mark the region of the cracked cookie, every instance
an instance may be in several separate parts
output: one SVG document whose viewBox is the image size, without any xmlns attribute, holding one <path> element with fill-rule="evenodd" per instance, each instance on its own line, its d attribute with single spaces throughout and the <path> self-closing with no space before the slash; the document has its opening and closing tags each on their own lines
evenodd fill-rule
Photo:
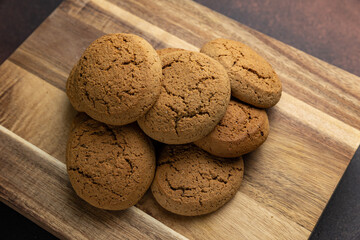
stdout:
<svg viewBox="0 0 360 240">
<path fill-rule="evenodd" d="M 135 121 L 144 114 L 154 104 L 160 93 L 161 67 L 161 63 L 158 55 L 151 45 L 145 40 L 135 35 L 122 33 L 104 35 L 93 42 L 84 52 L 77 64 L 71 72 L 67 82 L 67 94 L 71 102 L 75 109 L 81 112 L 85 112 L 94 119 L 112 125 L 124 125 Z"/>
<path fill-rule="evenodd" d="M 239 188 L 242 181 L 244 169 L 244 164 L 241 157 L 225 160 L 214 156 L 191 144 L 186 145 L 167 145 L 160 154 L 158 160 L 156 174 L 151 189 L 154 197 L 161 206 L 169 211 L 180 215 L 191 216 L 206 214 L 217 210 L 232 198 L 234 197 Z"/>
<path fill-rule="evenodd" d="M 224 66 L 228 73 L 231 84 L 232 95 L 238 99 L 259 108 L 268 108 L 273 106 L 280 100 L 282 89 L 281 83 L 277 75 L 269 63 L 248 46 L 237 41 L 225 39 L 216 39 L 205 44 L 199 51 L 217 60 Z"/>
<path fill-rule="evenodd" d="M 226 71 L 220 63 L 204 54 L 184 50 L 170 53 L 161 56 L 163 74 L 161 91 L 158 99 L 151 109 L 142 117 L 138 121 L 140 127 L 150 137 L 158 141 L 169 144 L 183 144 L 192 142 L 202 138 L 211 132 L 224 115 L 229 102 L 231 93 L 230 84 Z"/>
<path fill-rule="evenodd" d="M 267 139 L 269 132 L 269 121 L 265 110 L 252 107 L 246 104 L 231 99 L 227 111 L 224 117 L 210 134 L 194 143 L 196 145 L 206 151 L 216 156 L 229 158 L 237 157 L 250 152 L 258 148 Z"/>
<path fill-rule="evenodd" d="M 66 156 L 67 171 L 72 185 L 78 196 L 87 202 L 96 207 L 109 210 L 121 210 L 132 206 L 137 203 L 150 186 L 155 173 L 155 155 L 153 147 L 150 140 L 139 128 L 135 123 L 124 126 L 110 126 L 92 119 L 82 113 L 77 115 L 73 123 L 72 129 L 68 140 Z"/>
</svg>

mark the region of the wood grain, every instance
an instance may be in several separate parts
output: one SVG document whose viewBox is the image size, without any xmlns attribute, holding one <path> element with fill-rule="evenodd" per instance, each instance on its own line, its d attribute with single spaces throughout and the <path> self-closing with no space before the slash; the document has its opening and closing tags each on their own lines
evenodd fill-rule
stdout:
<svg viewBox="0 0 360 240">
<path fill-rule="evenodd" d="M 160 222 L 134 207 L 119 212 L 101 210 L 89 205 L 77 197 L 72 188 L 66 172 L 66 168 L 64 164 L 21 138 L 5 128 L 0 126 L 1 175 L 0 196 L 3 201 L 21 212 L 42 226 L 44 226 L 55 235 L 62 238 L 77 239 L 91 238 L 94 239 L 117 239 L 122 236 L 126 236 L 129 239 L 152 239 L 156 238 L 165 239 L 186 239 Z"/>
<path fill-rule="evenodd" d="M 70 105 L 64 92 L 67 75 L 73 65 L 90 42 L 103 34 L 113 32 L 131 32 L 146 38 L 155 48 L 178 47 L 197 51 L 204 42 L 219 37 L 225 37 L 241 41 L 253 47 L 273 65 L 284 85 L 284 93 L 278 105 L 268 111 L 271 131 L 268 139 L 260 149 L 245 156 L 245 179 L 235 199 L 214 214 L 191 218 L 181 217 L 168 213 L 159 206 L 149 191 L 139 203 L 128 211 L 115 213 L 93 210 L 96 216 L 86 220 L 95 227 L 94 232 L 83 221 L 75 224 L 83 230 L 73 235 L 80 238 L 113 236 L 111 231 L 116 231 L 123 237 L 140 237 L 151 228 L 158 229 L 151 237 L 187 237 L 193 239 L 223 239 L 237 237 L 247 239 L 304 239 L 308 237 L 357 147 L 360 142 L 360 115 L 359 78 L 255 31 L 191 1 L 135 1 L 67 0 L 42 24 L 0 68 L 0 121 L 3 139 L 0 145 L 5 150 L 8 141 L 15 147 L 2 152 L 1 171 L 10 172 L 1 177 L 1 199 L 24 214 L 32 210 L 32 219 L 61 237 L 72 237 L 70 229 L 76 220 L 92 207 L 74 202 L 81 201 L 71 192 L 63 167 L 68 128 L 75 112 Z M 41 182 L 56 181 L 42 194 L 35 194 Z M 52 206 L 49 210 L 54 216 L 50 220 L 43 210 L 38 215 L 36 209 L 47 209 L 48 205 Z M 115 226 L 118 221 L 126 222 L 128 218 L 134 218 L 126 230 L 122 229 L 125 223 Z M 25 189 L 15 178 L 29 179 Z M 25 146 L 31 146 L 24 156 L 18 153 L 30 147 Z M 135 230 L 132 224 L 138 221 L 140 225 Z M 179 233 L 174 233 L 157 220 Z M 60 216 L 55 214 L 60 205 Z M 143 226 L 148 221 L 154 225 Z M 68 204 L 63 198 L 72 199 Z M 69 208 L 75 212 L 64 211 Z M 26 188 L 33 194 L 27 194 Z"/>
<path fill-rule="evenodd" d="M 228 0 L 195 0 L 195 1 L 223 14 L 261 32 L 325 61 L 348 71 L 360 77 L 360 61 L 359 57 L 360 53 L 360 17 L 359 13 L 360 9 L 360 1 L 356 0 L 349 0 L 345 1 L 339 0 L 320 0 L 314 1 L 310 0 L 296 1 L 272 0 L 273 1 L 259 0 L 248 1 Z"/>
</svg>

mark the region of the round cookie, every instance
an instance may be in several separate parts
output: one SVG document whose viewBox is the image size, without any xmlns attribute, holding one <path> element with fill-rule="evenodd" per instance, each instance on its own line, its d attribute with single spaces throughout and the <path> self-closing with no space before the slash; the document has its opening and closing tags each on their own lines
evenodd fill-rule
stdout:
<svg viewBox="0 0 360 240">
<path fill-rule="evenodd" d="M 162 48 L 164 49 L 159 49 L 155 51 L 158 53 L 159 57 L 160 56 L 170 53 L 180 51 L 186 51 L 186 50 L 178 48 Z"/>
<path fill-rule="evenodd" d="M 226 72 L 222 65 L 215 60 L 203 54 L 184 50 L 170 53 L 161 56 L 163 72 L 162 86 L 160 95 L 158 99 L 151 109 L 142 117 L 138 121 L 139 125 L 146 134 L 152 138 L 158 141 L 169 144 L 183 144 L 195 141 L 209 134 L 224 115 L 229 102 L 231 93 L 229 80 Z"/>
<path fill-rule="evenodd" d="M 161 63 L 159 57 L 156 52 L 149 43 L 140 37 L 132 34 L 125 34 L 110 34 L 102 36 L 93 42 L 84 52 L 82 56 L 70 74 L 67 84 L 67 93 L 70 100 L 75 109 L 81 112 L 85 112 L 94 119 L 112 125 L 124 125 L 135 121 L 141 116 L 154 104 L 160 93 L 161 83 Z"/>
<path fill-rule="evenodd" d="M 269 121 L 265 110 L 252 107 L 246 104 L 237 101 L 231 100 L 227 109 L 227 111 L 224 117 L 210 134 L 194 143 L 196 145 L 206 151 L 216 156 L 229 158 L 238 157 L 254 150 L 260 146 L 267 139 L 269 132 Z"/>
<path fill-rule="evenodd" d="M 232 198 L 234 197 L 239 188 L 242 181 L 244 169 L 244 164 L 241 157 L 233 159 L 224 159 L 213 156 L 192 144 L 186 145 L 166 145 L 158 158 L 156 175 L 152 184 L 151 189 L 154 197 L 161 206 L 169 211 L 180 215 L 191 216 L 206 214 L 217 210 Z"/>
<path fill-rule="evenodd" d="M 78 196 L 87 202 L 96 207 L 109 210 L 121 210 L 133 206 L 141 198 L 151 185 L 155 172 L 155 154 L 151 142 L 145 134 L 140 130 L 136 124 L 132 124 L 124 126 L 112 127 L 92 119 L 84 114 L 79 114 L 74 121 L 67 145 L 66 159 L 67 170 L 71 183 Z"/>
<path fill-rule="evenodd" d="M 199 51 L 217 60 L 224 66 L 228 73 L 231 84 L 232 95 L 242 101 L 260 108 L 268 108 L 273 106 L 280 100 L 282 89 L 282 85 L 277 75 L 269 63 L 248 46 L 237 41 L 222 39 L 216 39 L 205 44 Z"/>
</svg>

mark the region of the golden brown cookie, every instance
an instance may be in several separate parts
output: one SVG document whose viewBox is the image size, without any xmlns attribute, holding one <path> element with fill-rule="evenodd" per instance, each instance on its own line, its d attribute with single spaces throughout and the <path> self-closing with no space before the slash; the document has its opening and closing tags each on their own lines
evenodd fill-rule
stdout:
<svg viewBox="0 0 360 240">
<path fill-rule="evenodd" d="M 159 49 L 155 51 L 157 52 L 159 56 L 174 52 L 181 51 L 186 51 L 186 50 L 178 48 L 162 48 L 164 49 Z"/>
<path fill-rule="evenodd" d="M 224 66 L 228 73 L 231 84 L 232 95 L 242 101 L 260 108 L 268 108 L 273 106 L 280 100 L 282 89 L 281 83 L 277 75 L 269 63 L 248 46 L 236 41 L 225 39 L 216 39 L 205 44 L 199 51 L 217 60 Z"/>
<path fill-rule="evenodd" d="M 230 83 L 225 70 L 222 65 L 213 59 L 203 54 L 184 50 L 166 54 L 161 56 L 163 72 L 163 81 L 160 96 L 151 109 L 142 117 L 138 121 L 139 125 L 146 134 L 152 138 L 158 141 L 169 144 L 181 144 L 193 142 L 209 134 L 224 115 L 230 99 Z"/>
<path fill-rule="evenodd" d="M 208 152 L 216 156 L 229 158 L 241 156 L 254 150 L 260 146 L 266 139 L 269 133 L 269 121 L 265 110 L 256 108 L 234 100 L 231 100 L 227 109 L 227 111 L 224 117 L 210 134 L 194 143 L 199 147 Z"/>
<path fill-rule="evenodd" d="M 244 164 L 241 157 L 233 159 L 222 159 L 209 154 L 194 145 L 191 144 L 187 145 L 166 145 L 160 155 L 157 164 L 157 170 L 151 189 L 154 197 L 160 205 L 169 211 L 180 215 L 191 216 L 206 214 L 215 211 L 227 202 L 234 197 L 239 188 L 242 181 L 244 169 Z"/>
<path fill-rule="evenodd" d="M 82 56 L 70 74 L 67 84 L 67 93 L 70 100 L 75 109 L 81 112 L 85 112 L 93 118 L 104 123 L 115 125 L 124 125 L 135 121 L 141 116 L 154 104 L 160 93 L 161 67 L 161 62 L 156 52 L 149 43 L 140 37 L 132 34 L 125 34 L 109 34 L 101 37 L 94 41 L 84 52 Z"/>
<path fill-rule="evenodd" d="M 66 162 L 68 174 L 72 185 L 77 195 L 92 205 L 99 208 L 111 210 L 120 210 L 125 209 L 137 203 L 150 186 L 154 176 L 155 170 L 155 155 L 153 147 L 150 141 L 144 133 L 140 130 L 136 124 L 114 127 L 105 124 L 92 119 L 84 114 L 79 114 L 74 121 L 67 145 L 67 158 Z"/>
</svg>

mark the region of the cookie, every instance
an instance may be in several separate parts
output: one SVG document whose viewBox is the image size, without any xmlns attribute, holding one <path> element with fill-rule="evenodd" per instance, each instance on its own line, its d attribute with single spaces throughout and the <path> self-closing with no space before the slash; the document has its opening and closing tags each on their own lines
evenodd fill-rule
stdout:
<svg viewBox="0 0 360 240">
<path fill-rule="evenodd" d="M 161 56 L 163 75 L 161 92 L 159 98 L 150 110 L 142 117 L 138 120 L 138 124 L 145 133 L 152 138 L 158 141 L 169 144 L 183 144 L 192 142 L 202 138 L 211 132 L 224 115 L 229 102 L 231 93 L 229 80 L 226 72 L 222 65 L 215 60 L 203 54 L 184 50 L 170 53 Z"/>
<path fill-rule="evenodd" d="M 70 74 L 67 83 L 67 93 L 70 100 L 75 109 L 81 112 L 85 112 L 94 119 L 112 125 L 124 125 L 135 121 L 141 116 L 154 104 L 160 93 L 161 67 L 161 62 L 156 52 L 149 43 L 140 37 L 130 34 L 108 34 L 97 39 L 85 50 L 82 56 Z"/>
<path fill-rule="evenodd" d="M 238 99 L 259 108 L 268 108 L 273 106 L 280 100 L 282 89 L 282 85 L 277 75 L 269 63 L 248 46 L 236 41 L 224 39 L 217 39 L 207 43 L 201 48 L 200 52 L 204 53 L 220 62 L 224 66 L 228 73 L 231 84 L 232 95 Z"/>
<path fill-rule="evenodd" d="M 139 128 L 135 123 L 124 126 L 110 126 L 92 119 L 84 114 L 79 114 L 74 121 L 67 145 L 66 159 L 67 171 L 72 185 L 78 196 L 87 202 L 96 207 L 109 210 L 121 210 L 132 206 L 137 203 L 150 186 L 154 176 L 156 166 L 154 149 L 149 139 Z"/>
<path fill-rule="evenodd" d="M 254 150 L 260 146 L 267 139 L 269 132 L 269 121 L 265 110 L 256 108 L 240 102 L 239 101 L 231 100 L 227 109 L 227 111 L 224 117 L 210 134 L 194 143 L 196 145 L 206 151 L 216 156 L 228 158 L 238 157 Z"/>
<path fill-rule="evenodd" d="M 159 49 L 155 51 L 157 52 L 159 56 L 174 52 L 179 51 L 186 51 L 186 50 L 178 48 L 166 48 L 162 49 Z"/>
<path fill-rule="evenodd" d="M 158 158 L 156 175 L 152 184 L 151 189 L 154 197 L 159 204 L 164 208 L 169 211 L 180 215 L 191 216 L 206 214 L 217 210 L 232 198 L 234 197 L 239 188 L 242 181 L 244 169 L 244 164 L 241 157 L 233 159 L 224 159 L 213 156 L 192 144 L 186 145 L 166 145 Z"/>
<path fill-rule="evenodd" d="M 68 77 L 66 84 L 66 92 L 69 99 L 73 106 L 76 110 L 80 109 L 79 102 L 80 101 L 74 101 L 74 99 L 77 99 L 77 95 L 78 96 L 76 88 L 74 86 L 75 76 L 77 73 L 77 64 L 75 64 L 72 69 Z"/>
</svg>

